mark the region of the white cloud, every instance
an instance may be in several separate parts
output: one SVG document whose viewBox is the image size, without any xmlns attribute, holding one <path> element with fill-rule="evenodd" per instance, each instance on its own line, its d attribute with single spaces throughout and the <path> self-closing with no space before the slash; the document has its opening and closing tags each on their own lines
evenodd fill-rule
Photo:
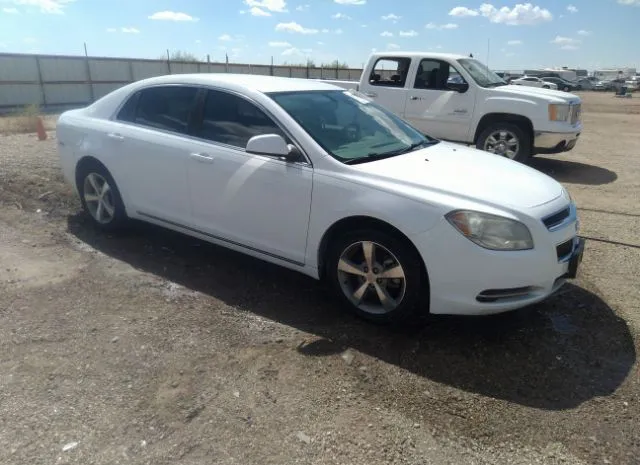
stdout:
<svg viewBox="0 0 640 465">
<path fill-rule="evenodd" d="M 343 13 L 337 13 L 331 16 L 334 19 L 343 19 L 348 20 L 352 19 L 351 17 Z"/>
<path fill-rule="evenodd" d="M 320 41 L 316 42 L 317 44 L 317 45 L 323 46 L 321 45 L 324 45 L 324 42 Z"/>
<path fill-rule="evenodd" d="M 390 13 L 390 14 L 382 16 L 381 19 L 386 20 L 390 20 L 394 22 L 395 22 L 400 19 L 401 19 L 401 16 L 396 15 L 392 13 Z"/>
<path fill-rule="evenodd" d="M 334 34 L 339 35 L 343 34 L 343 30 L 339 28 L 335 30 L 334 29 Z"/>
<path fill-rule="evenodd" d="M 402 48 L 397 44 L 393 43 L 389 43 L 388 45 L 387 43 L 387 49 L 390 50 L 396 50 Z"/>
<path fill-rule="evenodd" d="M 202 41 L 200 39 L 196 39 L 198 40 L 195 40 L 196 45 L 197 44 L 201 44 Z"/>
<path fill-rule="evenodd" d="M 281 41 L 272 41 L 267 44 L 271 47 L 278 48 L 291 48 L 292 46 L 289 42 Z"/>
<path fill-rule="evenodd" d="M 618 3 L 623 5 L 640 6 L 640 0 L 618 0 Z"/>
<path fill-rule="evenodd" d="M 445 29 L 449 29 L 449 30 L 458 28 L 458 25 L 454 23 L 449 23 L 441 25 L 440 25 L 433 23 L 429 23 L 425 25 L 426 30 L 427 29 L 436 29 L 440 30 Z"/>
<path fill-rule="evenodd" d="M 399 32 L 399 36 L 404 37 L 414 37 L 418 36 L 418 33 L 414 30 L 410 30 L 408 31 L 401 31 Z"/>
<path fill-rule="evenodd" d="M 388 31 L 385 31 L 380 34 L 383 37 L 393 37 L 393 33 L 392 33 Z"/>
<path fill-rule="evenodd" d="M 139 34 L 140 32 L 137 28 L 129 27 L 122 27 L 121 30 L 122 33 Z"/>
<path fill-rule="evenodd" d="M 27 44 L 33 44 L 37 42 L 37 39 L 32 37 L 27 37 L 23 39 L 23 42 Z"/>
<path fill-rule="evenodd" d="M 366 0 L 334 0 L 334 2 L 338 4 L 351 5 L 362 5 L 366 4 Z"/>
<path fill-rule="evenodd" d="M 291 22 L 287 23 L 280 23 L 276 25 L 275 29 L 276 31 L 285 32 L 305 34 L 315 34 L 319 32 L 317 29 L 306 28 L 295 22 Z"/>
<path fill-rule="evenodd" d="M 162 20 L 182 22 L 194 22 L 199 20 L 199 19 L 182 12 L 164 11 L 157 12 L 147 18 L 154 20 Z"/>
<path fill-rule="evenodd" d="M 10 3 L 17 6 L 21 6 L 37 8 L 41 13 L 50 14 L 64 14 L 64 10 L 69 4 L 74 2 L 76 0 L 4 0 L 4 3 Z"/>
<path fill-rule="evenodd" d="M 286 12 L 286 4 L 285 0 L 244 0 L 244 2 L 248 7 L 256 8 L 273 12 Z"/>
<path fill-rule="evenodd" d="M 581 41 L 577 39 L 566 37 L 560 36 L 556 36 L 554 40 L 551 41 L 551 43 L 564 46 L 565 45 L 576 45 L 580 44 Z"/>
<path fill-rule="evenodd" d="M 218 38 L 219 41 L 232 41 L 232 37 L 228 34 L 224 34 L 219 37 Z"/>
<path fill-rule="evenodd" d="M 553 16 L 549 10 L 528 3 L 524 4 L 516 4 L 513 8 L 503 7 L 499 9 L 490 4 L 485 3 L 480 6 L 479 10 L 480 14 L 494 23 L 510 25 L 531 25 L 552 20 Z"/>
<path fill-rule="evenodd" d="M 291 55 L 300 56 L 305 56 L 311 54 L 313 50 L 311 49 L 300 49 L 293 47 L 283 51 L 282 54 L 284 56 L 293 56 Z"/>
<path fill-rule="evenodd" d="M 305 5 L 301 5 L 297 6 L 295 10 L 298 11 L 305 11 L 309 9 L 310 7 L 310 5 L 308 4 L 303 4 Z"/>
<path fill-rule="evenodd" d="M 256 16 L 271 16 L 271 13 L 262 9 L 258 7 L 252 7 L 249 11 L 251 15 Z"/>
<path fill-rule="evenodd" d="M 3 8 L 2 11 L 7 14 L 19 14 L 19 10 L 17 8 L 9 7 L 7 8 Z"/>
<path fill-rule="evenodd" d="M 571 4 L 567 6 L 567 11 L 569 11 L 571 13 L 577 13 L 579 11 L 578 8 Z"/>
<path fill-rule="evenodd" d="M 513 46 L 521 45 L 522 43 L 522 41 L 520 40 L 511 40 L 507 42 L 508 45 Z"/>
<path fill-rule="evenodd" d="M 577 34 L 583 36 L 588 36 L 592 34 L 592 32 L 587 30 L 581 30 L 577 31 Z"/>
<path fill-rule="evenodd" d="M 479 12 L 475 10 L 465 7 L 460 6 L 453 8 L 449 13 L 449 15 L 457 17 L 474 17 L 479 15 Z"/>
</svg>

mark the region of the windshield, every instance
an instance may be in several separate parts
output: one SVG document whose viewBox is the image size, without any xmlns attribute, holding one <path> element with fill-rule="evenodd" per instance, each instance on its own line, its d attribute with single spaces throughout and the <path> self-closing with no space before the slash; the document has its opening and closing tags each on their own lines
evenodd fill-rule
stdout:
<svg viewBox="0 0 640 465">
<path fill-rule="evenodd" d="M 479 86 L 484 87 L 493 87 L 508 84 L 502 78 L 492 71 L 485 65 L 477 60 L 468 58 L 458 59 L 460 64 L 472 77 Z"/>
<path fill-rule="evenodd" d="M 358 163 L 407 153 L 437 141 L 424 135 L 393 114 L 372 102 L 354 90 L 324 90 L 269 93 L 270 97 L 277 103 L 308 132 L 311 137 L 333 157 L 344 163 Z"/>
</svg>

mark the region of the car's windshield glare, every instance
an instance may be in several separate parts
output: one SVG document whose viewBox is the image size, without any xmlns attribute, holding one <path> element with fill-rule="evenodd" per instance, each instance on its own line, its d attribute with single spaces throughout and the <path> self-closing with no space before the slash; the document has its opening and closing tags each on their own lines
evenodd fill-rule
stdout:
<svg viewBox="0 0 640 465">
<path fill-rule="evenodd" d="M 340 161 L 348 163 L 362 159 L 391 156 L 409 151 L 434 140 L 422 134 L 388 111 L 373 103 L 361 94 L 353 90 L 330 90 L 328 91 L 304 91 L 271 93 L 271 98 L 278 104 L 310 134 L 312 138 L 332 156 Z"/>
<path fill-rule="evenodd" d="M 467 58 L 457 60 L 460 64 L 472 77 L 476 82 L 476 83 L 482 87 L 489 87 L 499 85 L 506 85 L 507 83 L 499 76 L 478 60 Z"/>
</svg>

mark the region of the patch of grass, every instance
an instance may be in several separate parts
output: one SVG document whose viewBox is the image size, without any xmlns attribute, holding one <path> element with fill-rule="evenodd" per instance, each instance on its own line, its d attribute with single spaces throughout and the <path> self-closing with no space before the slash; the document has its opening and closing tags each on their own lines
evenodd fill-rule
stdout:
<svg viewBox="0 0 640 465">
<path fill-rule="evenodd" d="M 12 115 L 8 115 L 0 118 L 0 133 L 11 134 L 18 134 L 35 133 L 37 129 L 37 121 L 41 114 L 40 107 L 36 104 L 32 104 L 27 106 L 26 106 L 21 110 Z"/>
</svg>

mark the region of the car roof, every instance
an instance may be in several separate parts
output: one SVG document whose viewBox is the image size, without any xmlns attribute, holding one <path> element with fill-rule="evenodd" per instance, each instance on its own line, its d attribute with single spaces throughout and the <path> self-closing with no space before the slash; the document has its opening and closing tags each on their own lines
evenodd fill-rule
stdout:
<svg viewBox="0 0 640 465">
<path fill-rule="evenodd" d="M 275 76 L 255 75 L 227 73 L 199 73 L 195 74 L 182 74 L 166 75 L 145 79 L 137 82 L 140 88 L 151 85 L 172 84 L 195 85 L 214 86 L 242 92 L 253 91 L 264 93 L 287 91 L 339 90 L 345 90 L 340 87 L 314 79 L 279 77 Z"/>
<path fill-rule="evenodd" d="M 466 58 L 471 58 L 468 56 L 459 54 L 443 53 L 420 52 L 400 51 L 394 51 L 392 52 L 375 52 L 370 56 L 377 58 L 411 58 L 418 59 L 423 58 L 427 59 L 427 58 L 455 60 Z"/>
</svg>

